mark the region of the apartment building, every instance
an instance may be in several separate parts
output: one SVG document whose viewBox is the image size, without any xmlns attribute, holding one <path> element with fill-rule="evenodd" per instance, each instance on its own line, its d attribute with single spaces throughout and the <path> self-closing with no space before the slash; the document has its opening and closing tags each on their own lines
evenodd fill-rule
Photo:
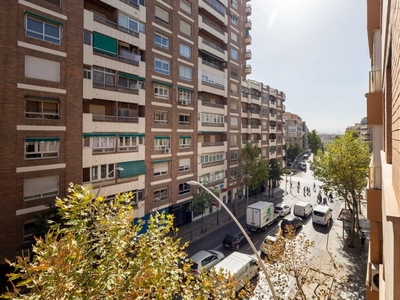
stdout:
<svg viewBox="0 0 400 300">
<path fill-rule="evenodd" d="M 4 71 L 0 73 L 0 102 L 4 112 L 0 129 L 3 140 L 12 140 L 11 147 L 0 148 L 3 165 L 1 169 L 0 256 L 12 259 L 22 248 L 29 247 L 36 229 L 34 222 L 37 214 L 47 212 L 47 206 L 56 196 L 63 197 L 70 182 L 92 187 L 94 192 L 110 198 L 119 193 L 131 191 L 135 197 L 135 215 L 146 220 L 153 211 L 164 211 L 174 215 L 176 227 L 187 223 L 198 217 L 187 210 L 196 189 L 185 183 L 192 179 L 219 189 L 221 200 L 228 202 L 240 196 L 237 191 L 237 172 L 239 148 L 246 142 L 258 143 L 261 156 L 282 161 L 284 140 L 282 121 L 284 109 L 285 94 L 262 83 L 245 79 L 251 73 L 250 58 L 251 5 L 246 0 L 67 0 L 7 0 L 0 3 L 1 41 L 3 47 L 0 54 L 4 63 Z"/>
<path fill-rule="evenodd" d="M 287 144 L 293 143 L 298 144 L 304 149 L 305 138 L 305 134 L 303 129 L 305 124 L 303 126 L 303 122 L 301 117 L 293 113 L 288 112 L 284 112 L 286 113 L 283 113 L 283 119 L 284 137 L 286 141 Z"/>
<path fill-rule="evenodd" d="M 382 299 L 389 300 L 400 299 L 400 286 L 397 281 L 400 276 L 400 143 L 399 135 L 400 125 L 400 104 L 398 100 L 400 95 L 400 83 L 398 75 L 400 67 L 398 58 L 400 54 L 398 39 L 400 31 L 399 9 L 400 1 L 376 0 L 367 0 L 367 22 L 368 44 L 371 61 L 370 81 L 369 90 L 366 95 L 367 105 L 367 119 L 373 135 L 372 147 L 373 153 L 370 165 L 369 181 L 366 195 L 367 199 L 367 215 L 370 222 L 370 233 L 366 288 L 367 292 L 367 299 Z"/>
</svg>

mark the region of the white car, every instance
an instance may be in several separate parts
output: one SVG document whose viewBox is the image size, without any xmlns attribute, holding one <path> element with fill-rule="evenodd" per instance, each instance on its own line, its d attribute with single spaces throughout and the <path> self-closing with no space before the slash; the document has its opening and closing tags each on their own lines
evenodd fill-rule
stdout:
<svg viewBox="0 0 400 300">
<path fill-rule="evenodd" d="M 275 212 L 281 216 L 283 217 L 291 213 L 291 209 L 289 205 L 280 203 L 275 206 Z"/>
<path fill-rule="evenodd" d="M 208 271 L 219 262 L 224 259 L 225 256 L 222 252 L 214 250 L 201 250 L 192 256 L 190 259 L 193 263 L 191 267 L 192 271 L 193 271 L 194 275 L 198 275 L 204 271 Z"/>
</svg>

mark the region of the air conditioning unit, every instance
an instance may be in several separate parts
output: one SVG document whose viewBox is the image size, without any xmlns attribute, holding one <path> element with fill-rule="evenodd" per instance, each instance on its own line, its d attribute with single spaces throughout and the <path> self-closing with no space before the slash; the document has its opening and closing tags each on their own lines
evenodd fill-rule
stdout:
<svg viewBox="0 0 400 300">
<path fill-rule="evenodd" d="M 171 153 L 171 149 L 169 148 L 165 148 L 164 151 L 164 153 L 168 154 Z"/>
<path fill-rule="evenodd" d="M 184 99 L 181 99 L 180 101 L 181 105 L 188 105 L 188 100 Z"/>
<path fill-rule="evenodd" d="M 377 291 L 379 291 L 379 264 L 372 263 L 370 264 L 371 268 L 370 277 L 371 275 L 370 281 L 372 290 Z"/>
</svg>

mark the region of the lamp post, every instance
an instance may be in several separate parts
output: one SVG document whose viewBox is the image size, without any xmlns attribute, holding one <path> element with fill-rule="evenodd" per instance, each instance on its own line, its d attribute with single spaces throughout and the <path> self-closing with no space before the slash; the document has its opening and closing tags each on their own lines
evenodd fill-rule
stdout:
<svg viewBox="0 0 400 300">
<path fill-rule="evenodd" d="M 285 188 L 285 192 L 286 196 L 288 194 L 287 189 L 288 182 L 287 175 L 287 142 L 285 145 L 285 167 L 286 181 Z"/>
<path fill-rule="evenodd" d="M 263 261 L 262 260 L 250 238 L 242 226 L 236 218 L 232 213 L 220 199 L 206 187 L 202 184 L 196 181 L 188 181 L 187 184 L 197 186 L 199 186 L 215 198 L 215 199 L 227 212 L 234 221 L 241 231 L 245 237 L 252 249 L 258 261 L 258 262 L 264 273 L 268 283 L 270 289 L 274 300 L 277 300 L 277 298 L 275 290 L 271 280 L 269 276 Z"/>
<path fill-rule="evenodd" d="M 114 172 L 115 170 L 119 171 L 123 171 L 124 169 L 122 167 L 118 167 L 114 169 L 109 172 L 102 181 L 98 190 L 96 194 L 95 199 L 99 196 L 100 191 L 104 183 L 110 174 Z"/>
</svg>

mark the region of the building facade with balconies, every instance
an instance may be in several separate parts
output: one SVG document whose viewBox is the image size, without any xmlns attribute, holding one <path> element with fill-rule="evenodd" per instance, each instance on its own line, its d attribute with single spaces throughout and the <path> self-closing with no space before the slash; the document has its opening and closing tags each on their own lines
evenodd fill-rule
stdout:
<svg viewBox="0 0 400 300">
<path fill-rule="evenodd" d="M 370 233 L 368 263 L 366 281 L 367 299 L 381 299 L 392 300 L 400 298 L 400 287 L 398 280 L 400 273 L 400 173 L 400 141 L 399 137 L 400 119 L 400 105 L 398 99 L 400 95 L 400 82 L 397 74 L 400 69 L 398 58 L 400 54 L 400 47 L 398 41 L 400 32 L 399 1 L 375 0 L 368 0 L 367 5 L 367 24 L 368 42 L 371 64 L 369 91 L 366 95 L 367 105 L 367 121 L 373 135 L 372 146 L 373 151 L 370 166 L 369 182 L 366 193 L 367 203 L 367 216 L 370 222 Z"/>
<path fill-rule="evenodd" d="M 304 149 L 305 143 L 305 134 L 304 129 L 303 122 L 301 117 L 295 114 L 288 112 L 284 112 L 283 115 L 283 125 L 284 137 L 287 144 L 288 144 L 292 143 L 297 144 Z"/>
</svg>

